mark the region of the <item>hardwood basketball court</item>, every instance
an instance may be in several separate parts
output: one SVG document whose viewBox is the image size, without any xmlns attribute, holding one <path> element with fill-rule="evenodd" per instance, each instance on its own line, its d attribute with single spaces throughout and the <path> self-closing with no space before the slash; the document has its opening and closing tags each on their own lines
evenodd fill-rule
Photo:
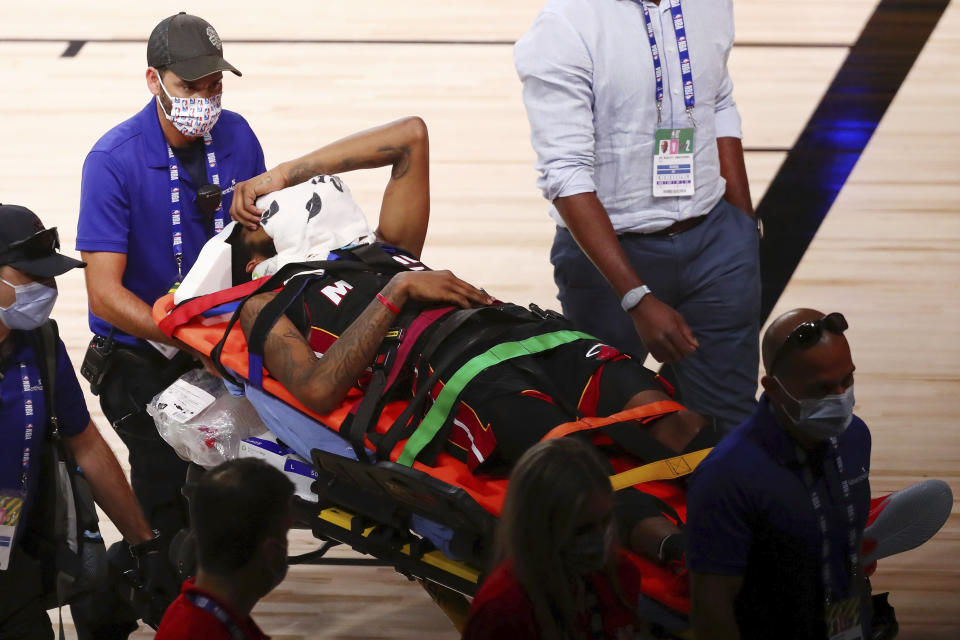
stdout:
<svg viewBox="0 0 960 640">
<path fill-rule="evenodd" d="M 243 78 L 227 77 L 224 106 L 245 115 L 263 144 L 269 167 L 351 132 L 413 113 L 425 118 L 431 135 L 433 211 L 424 262 L 446 268 L 505 299 L 558 307 L 548 255 L 552 232 L 544 201 L 534 186 L 533 153 L 512 59 L 512 42 L 526 30 L 542 4 L 540 0 L 452 2 L 206 2 L 202 4 L 40 1 L 5 5 L 0 23 L 0 128 L 4 142 L 0 162 L 0 201 L 27 205 L 60 231 L 65 251 L 73 255 L 81 166 L 87 150 L 107 129 L 136 112 L 149 98 L 144 82 L 146 37 L 161 18 L 184 9 L 214 23 L 225 43 L 226 58 L 244 72 Z M 960 305 L 956 289 L 960 266 L 960 11 L 948 6 L 846 182 L 772 313 L 803 305 L 846 313 L 857 370 L 857 411 L 873 430 L 872 488 L 879 495 L 931 476 L 945 479 L 960 497 Z M 737 0 L 737 40 L 729 64 L 743 121 L 747 165 L 754 202 L 758 203 L 878 4 L 875 0 L 811 1 Z M 389 568 L 293 567 L 287 580 L 256 608 L 255 618 L 277 640 L 316 638 L 455 638 L 457 633 L 425 593 Z M 960 518 L 956 507 L 943 532 L 922 548 L 881 562 L 874 584 L 875 591 L 891 590 L 903 639 L 950 639 L 960 636 Z M 72 272 L 60 279 L 61 296 L 54 314 L 76 366 L 89 338 L 82 273 Z M 386 170 L 351 175 L 347 178 L 364 211 L 375 217 Z M 315 546 L 308 534 L 293 535 L 292 553 Z M 87 396 L 95 420 L 105 428 L 96 398 Z M 126 460 L 121 441 L 103 428 L 113 448 Z M 116 530 L 105 522 L 106 537 L 117 540 Z M 146 628 L 134 637 L 152 637 Z"/>
</svg>

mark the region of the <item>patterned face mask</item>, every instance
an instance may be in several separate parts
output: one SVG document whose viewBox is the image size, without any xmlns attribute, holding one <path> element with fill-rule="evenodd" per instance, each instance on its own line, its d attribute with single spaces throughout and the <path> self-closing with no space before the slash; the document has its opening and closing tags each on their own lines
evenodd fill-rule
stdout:
<svg viewBox="0 0 960 640">
<path fill-rule="evenodd" d="M 169 94 L 158 74 L 158 81 L 163 92 L 171 100 L 171 107 L 169 113 L 164 107 L 162 101 L 157 98 L 165 115 L 182 135 L 192 137 L 199 137 L 209 133 L 218 120 L 222 109 L 221 104 L 222 93 L 208 98 L 186 98 L 174 97 Z"/>
</svg>

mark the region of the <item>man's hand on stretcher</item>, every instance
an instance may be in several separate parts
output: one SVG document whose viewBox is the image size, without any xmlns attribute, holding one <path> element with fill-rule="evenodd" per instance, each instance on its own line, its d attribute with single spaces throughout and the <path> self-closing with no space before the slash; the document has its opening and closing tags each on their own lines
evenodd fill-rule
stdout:
<svg viewBox="0 0 960 640">
<path fill-rule="evenodd" d="M 400 309 L 409 301 L 458 305 L 464 308 L 492 304 L 496 301 L 484 291 L 458 278 L 448 271 L 413 271 L 396 274 L 380 292 L 384 301 L 375 298 L 319 360 L 308 342 L 287 317 L 281 316 L 267 336 L 264 351 L 264 363 L 271 376 L 278 381 L 304 405 L 320 414 L 326 414 L 337 408 L 363 372 L 373 360 L 382 341 L 397 317 L 390 306 Z M 262 309 L 277 294 L 267 293 L 252 297 L 241 311 L 241 325 L 248 340 L 254 324 Z"/>
</svg>

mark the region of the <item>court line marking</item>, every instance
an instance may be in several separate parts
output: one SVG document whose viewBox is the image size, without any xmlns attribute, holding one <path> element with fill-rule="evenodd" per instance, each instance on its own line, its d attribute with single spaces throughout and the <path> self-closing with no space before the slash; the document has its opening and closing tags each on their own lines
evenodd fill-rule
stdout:
<svg viewBox="0 0 960 640">
<path fill-rule="evenodd" d="M 765 233 L 760 242 L 760 262 L 762 278 L 761 321 L 768 317 L 884 115 L 948 5 L 950 0 L 880 0 L 794 145 L 787 155 L 756 209 L 764 223 Z"/>
<path fill-rule="evenodd" d="M 378 45 L 456 45 L 479 46 L 513 46 L 516 41 L 511 39 L 337 39 L 309 39 L 231 38 L 228 42 L 232 44 L 287 44 Z M 87 43 L 106 44 L 131 44 L 146 43 L 146 38 L 81 38 L 59 37 L 0 37 L 0 43 L 54 43 L 63 42 L 68 43 L 60 57 L 76 57 Z M 850 43 L 843 43 L 742 41 L 733 43 L 735 47 L 756 48 L 850 48 Z"/>
</svg>

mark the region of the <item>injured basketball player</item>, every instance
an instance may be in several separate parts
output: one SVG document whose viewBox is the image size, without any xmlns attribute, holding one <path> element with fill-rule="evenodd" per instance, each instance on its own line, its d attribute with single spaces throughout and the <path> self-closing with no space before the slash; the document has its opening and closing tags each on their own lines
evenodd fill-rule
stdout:
<svg viewBox="0 0 960 640">
<path fill-rule="evenodd" d="M 325 268 L 309 267 L 307 283 L 281 306 L 269 304 L 282 293 L 263 293 L 245 302 L 239 319 L 250 345 L 257 326 L 269 328 L 261 340 L 266 371 L 308 408 L 323 415 L 337 408 L 352 388 L 370 384 L 372 365 L 387 352 L 392 336 L 426 316 L 435 318 L 418 339 L 401 381 L 389 387 L 390 398 L 404 398 L 427 417 L 411 421 L 412 428 L 383 435 L 377 452 L 387 456 L 400 437 L 409 439 L 403 455 L 428 464 L 441 451 L 458 457 L 477 473 L 505 474 L 520 455 L 560 425 L 671 400 L 665 386 L 654 373 L 621 351 L 573 328 L 560 314 L 504 303 L 448 271 L 432 270 L 420 262 L 430 211 L 428 137 L 423 121 L 410 117 L 339 140 L 237 186 L 231 213 L 237 224 L 210 243 L 233 263 L 233 275 L 269 276 L 290 264 L 324 260 Z M 710 419 L 677 407 L 646 419 L 615 422 L 600 429 L 570 435 L 649 463 L 711 446 L 720 438 Z M 679 527 L 663 514 L 663 502 L 630 488 L 616 493 L 620 536 L 625 545 L 652 562 L 679 560 L 683 545 Z M 339 173 L 385 166 L 391 168 L 376 229 L 371 228 Z M 210 263 L 202 256 L 177 293 L 178 300 L 229 286 L 230 281 L 213 284 L 201 273 Z M 309 442 L 310 435 L 277 433 L 286 441 Z M 365 434 L 377 417 L 365 416 L 363 425 L 351 425 Z"/>
</svg>

